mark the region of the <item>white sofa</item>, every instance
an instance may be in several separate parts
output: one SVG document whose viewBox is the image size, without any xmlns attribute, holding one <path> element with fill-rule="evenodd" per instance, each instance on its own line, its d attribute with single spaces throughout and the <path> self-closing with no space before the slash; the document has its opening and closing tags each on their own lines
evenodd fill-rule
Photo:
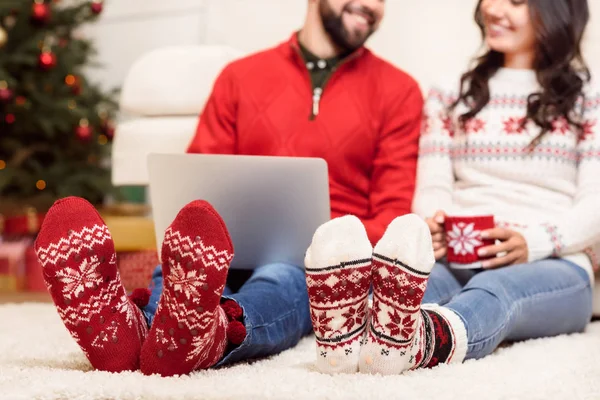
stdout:
<svg viewBox="0 0 600 400">
<path fill-rule="evenodd" d="M 117 125 L 113 146 L 112 181 L 116 186 L 131 185 L 148 185 L 148 180 L 146 165 L 146 156 L 151 152 L 172 153 L 184 153 L 194 133 L 200 112 L 211 90 L 213 82 L 224 65 L 240 56 L 241 52 L 225 46 L 181 46 L 156 50 L 142 57 L 133 65 L 123 86 L 120 102 L 120 108 L 125 120 Z"/>
</svg>

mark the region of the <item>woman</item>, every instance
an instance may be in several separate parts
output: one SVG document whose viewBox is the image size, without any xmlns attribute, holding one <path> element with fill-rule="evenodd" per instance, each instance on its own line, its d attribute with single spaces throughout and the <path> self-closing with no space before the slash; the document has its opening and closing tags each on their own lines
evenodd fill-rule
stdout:
<svg viewBox="0 0 600 400">
<path fill-rule="evenodd" d="M 407 370 L 489 356 L 503 340 L 521 340 L 583 331 L 591 316 L 593 268 L 593 248 L 600 240 L 600 91 L 589 84 L 589 74 L 580 52 L 580 43 L 589 17 L 587 0 L 479 0 L 475 15 L 487 48 L 474 67 L 450 85 L 430 91 L 420 147 L 417 193 L 412 207 L 427 223 L 413 215 L 395 219 L 373 251 L 372 270 L 344 286 L 345 292 L 337 293 L 336 280 L 351 276 L 353 265 L 368 257 L 364 230 L 356 219 L 349 217 L 335 220 L 319 228 L 307 253 L 307 276 L 313 323 L 317 337 L 319 368 L 325 372 L 354 371 L 394 374 Z M 497 227 L 482 231 L 474 240 L 488 239 L 497 244 L 482 246 L 478 251 L 482 261 L 478 270 L 452 270 L 444 264 L 448 245 L 443 224 L 446 215 L 473 216 L 493 214 Z M 374 294 L 370 324 L 364 307 L 371 281 Z M 353 292 L 351 302 L 343 293 Z"/>
</svg>

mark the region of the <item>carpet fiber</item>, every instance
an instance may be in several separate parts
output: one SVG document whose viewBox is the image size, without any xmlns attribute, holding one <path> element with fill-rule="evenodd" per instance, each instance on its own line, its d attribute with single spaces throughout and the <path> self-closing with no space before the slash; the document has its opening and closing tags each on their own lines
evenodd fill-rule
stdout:
<svg viewBox="0 0 600 400">
<path fill-rule="evenodd" d="M 600 399 L 600 322 L 590 324 L 587 333 L 519 343 L 499 350 L 488 358 L 453 366 L 446 366 L 389 377 L 358 375 L 327 376 L 315 371 L 312 364 L 314 360 L 314 340 L 306 338 L 295 348 L 269 359 L 222 369 L 199 372 L 188 376 L 171 378 L 149 377 L 136 373 L 111 374 L 93 371 L 83 354 L 71 339 L 52 306 L 47 304 L 0 305 L 0 399 L 210 399 L 387 399 L 437 399 L 442 400 L 463 399 L 541 399 Z"/>
</svg>

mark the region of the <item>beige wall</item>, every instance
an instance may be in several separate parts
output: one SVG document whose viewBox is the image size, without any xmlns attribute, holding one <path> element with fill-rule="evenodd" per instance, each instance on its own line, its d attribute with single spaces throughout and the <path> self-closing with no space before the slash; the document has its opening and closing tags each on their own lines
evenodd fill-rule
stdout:
<svg viewBox="0 0 600 400">
<path fill-rule="evenodd" d="M 89 28 L 89 32 L 96 38 L 102 61 L 106 66 L 104 70 L 96 72 L 94 77 L 107 86 L 118 85 L 122 82 L 128 69 L 136 58 L 148 51 L 159 47 L 181 44 L 226 44 L 247 52 L 252 52 L 285 40 L 293 30 L 302 25 L 307 0 L 109 0 L 99 24 Z M 380 30 L 369 43 L 373 50 L 415 76 L 425 88 L 432 82 L 447 74 L 456 74 L 464 68 L 479 46 L 479 34 L 473 22 L 472 15 L 476 0 L 386 0 L 387 15 Z M 592 23 L 589 28 L 586 46 L 586 54 L 592 67 L 600 78 L 600 0 L 589 0 L 592 11 Z"/>
</svg>

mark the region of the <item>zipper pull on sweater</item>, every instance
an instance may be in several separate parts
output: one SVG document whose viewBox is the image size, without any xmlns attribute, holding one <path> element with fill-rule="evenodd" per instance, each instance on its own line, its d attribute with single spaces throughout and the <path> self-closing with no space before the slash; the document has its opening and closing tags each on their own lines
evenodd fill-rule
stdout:
<svg viewBox="0 0 600 400">
<path fill-rule="evenodd" d="M 312 101 L 313 99 L 312 108 L 312 118 L 313 118 L 319 115 L 320 108 L 320 104 L 322 93 L 323 92 L 321 88 L 315 88 L 313 92 L 313 96 Z"/>
</svg>

